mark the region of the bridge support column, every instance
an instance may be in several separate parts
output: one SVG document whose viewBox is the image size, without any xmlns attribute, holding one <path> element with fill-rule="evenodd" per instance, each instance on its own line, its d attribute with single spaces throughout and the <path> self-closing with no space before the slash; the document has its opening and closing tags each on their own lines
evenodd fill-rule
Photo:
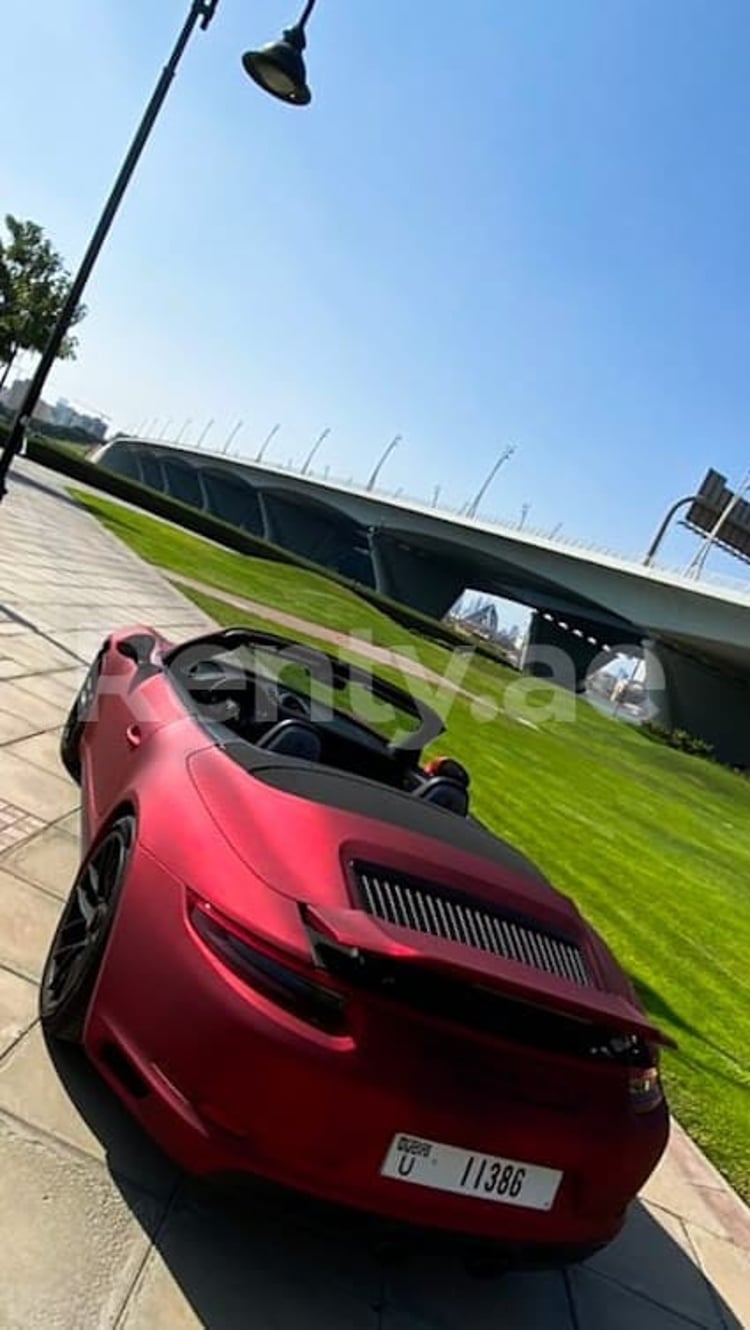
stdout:
<svg viewBox="0 0 750 1330">
<path fill-rule="evenodd" d="M 602 655 L 604 648 L 591 625 L 571 620 L 563 628 L 562 623 L 536 611 L 532 617 L 522 663 L 523 671 L 574 691 L 581 691 L 591 665 Z"/>
<path fill-rule="evenodd" d="M 671 729 L 681 729 L 711 744 L 718 759 L 725 763 L 746 769 L 750 768 L 750 682 L 676 650 L 663 643 L 648 642 L 646 646 L 646 685 L 651 706 L 651 718 Z"/>
<path fill-rule="evenodd" d="M 396 538 L 374 530 L 370 535 L 370 547 L 376 587 L 381 593 L 435 619 L 442 619 L 465 588 L 465 580 L 459 567 L 430 553 L 415 550 Z"/>
</svg>

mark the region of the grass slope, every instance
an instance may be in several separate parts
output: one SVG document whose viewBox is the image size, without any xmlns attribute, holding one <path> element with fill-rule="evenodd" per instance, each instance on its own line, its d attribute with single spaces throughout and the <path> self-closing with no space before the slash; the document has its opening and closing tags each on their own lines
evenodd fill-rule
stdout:
<svg viewBox="0 0 750 1330">
<path fill-rule="evenodd" d="M 651 743 L 632 728 L 612 722 L 583 703 L 475 657 L 460 685 L 472 695 L 484 697 L 499 710 L 493 721 L 479 721 L 475 701 L 445 694 L 438 701 L 449 731 L 439 745 L 464 761 L 473 773 L 475 812 L 493 828 L 532 857 L 597 926 L 637 983 L 648 1010 L 678 1040 L 680 1050 L 665 1057 L 671 1104 L 678 1118 L 744 1196 L 750 1200 L 750 1067 L 750 783 L 718 767 Z M 221 589 L 291 611 L 310 621 L 368 637 L 379 645 L 417 654 L 422 663 L 442 672 L 449 666 L 450 652 L 413 635 L 364 602 L 319 576 L 231 554 L 143 515 L 86 494 L 85 505 L 145 559 L 217 587 L 216 599 L 192 592 L 191 597 L 223 624 L 260 620 L 221 603 Z M 509 714 L 518 686 L 535 690 L 526 698 L 525 725 Z M 571 720 L 544 719 L 554 700 L 569 710 Z M 420 683 L 417 690 L 435 704 L 434 688 Z"/>
</svg>

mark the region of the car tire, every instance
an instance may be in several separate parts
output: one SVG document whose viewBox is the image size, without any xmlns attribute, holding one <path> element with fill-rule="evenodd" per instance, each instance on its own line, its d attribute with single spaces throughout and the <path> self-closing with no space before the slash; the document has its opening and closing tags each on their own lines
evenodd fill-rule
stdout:
<svg viewBox="0 0 750 1330">
<path fill-rule="evenodd" d="M 60 742 L 60 759 L 66 771 L 76 784 L 81 785 L 82 773 L 80 751 L 80 744 L 84 726 L 91 713 L 96 687 L 101 673 L 102 663 L 101 651 L 94 660 L 74 701 L 65 723 Z"/>
<path fill-rule="evenodd" d="M 81 864 L 63 910 L 50 946 L 41 979 L 39 1002 L 40 1019 L 45 1036 L 78 1045 L 82 1042 L 86 1018 L 124 883 L 135 839 L 135 818 L 128 813 L 118 817 L 107 826 Z"/>
</svg>

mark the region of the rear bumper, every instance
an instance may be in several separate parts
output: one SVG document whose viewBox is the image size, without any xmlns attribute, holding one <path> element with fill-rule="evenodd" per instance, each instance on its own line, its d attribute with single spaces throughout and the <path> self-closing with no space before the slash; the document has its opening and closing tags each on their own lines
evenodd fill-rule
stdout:
<svg viewBox="0 0 750 1330">
<path fill-rule="evenodd" d="M 471 1080 L 471 1064 L 440 1060 L 440 1031 L 421 1041 L 396 1028 L 361 1027 L 353 1037 L 333 1038 L 308 1027 L 251 992 L 206 951 L 186 921 L 183 888 L 154 860 L 140 849 L 120 909 L 86 1031 L 86 1050 L 105 1078 L 167 1152 L 190 1172 L 206 1176 L 255 1176 L 401 1225 L 464 1235 L 519 1251 L 563 1254 L 604 1245 L 619 1232 L 627 1206 L 660 1158 L 669 1131 L 666 1110 L 627 1120 L 627 1132 L 609 1122 L 484 1094 Z M 565 1176 L 552 1210 L 543 1212 L 447 1193 L 381 1177 L 380 1169 L 393 1136 L 399 1132 L 561 1170 Z M 123 1079 L 123 1056 L 131 1070 Z"/>
</svg>

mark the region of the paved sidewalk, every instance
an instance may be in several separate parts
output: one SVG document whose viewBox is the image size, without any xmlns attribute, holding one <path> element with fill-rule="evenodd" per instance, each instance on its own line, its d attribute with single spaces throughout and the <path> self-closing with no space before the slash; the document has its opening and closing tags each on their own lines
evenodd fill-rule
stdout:
<svg viewBox="0 0 750 1330">
<path fill-rule="evenodd" d="M 59 480 L 23 462 L 0 510 L 0 1330 L 309 1330 L 641 1330 L 750 1330 L 750 1214 L 680 1130 L 617 1243 L 598 1258 L 569 1274 L 518 1275 L 487 1283 L 468 1278 L 457 1264 L 424 1251 L 387 1265 L 364 1237 L 341 1223 L 320 1222 L 293 1197 L 277 1197 L 270 1214 L 260 1199 L 239 1209 L 188 1182 L 149 1144 L 78 1055 L 47 1051 L 36 1020 L 36 984 L 47 945 L 77 864 L 77 790 L 64 776 L 56 755 L 60 728 L 87 660 L 110 627 L 142 618 L 178 636 L 201 630 L 208 622 L 192 604 L 64 498 Z"/>
</svg>

